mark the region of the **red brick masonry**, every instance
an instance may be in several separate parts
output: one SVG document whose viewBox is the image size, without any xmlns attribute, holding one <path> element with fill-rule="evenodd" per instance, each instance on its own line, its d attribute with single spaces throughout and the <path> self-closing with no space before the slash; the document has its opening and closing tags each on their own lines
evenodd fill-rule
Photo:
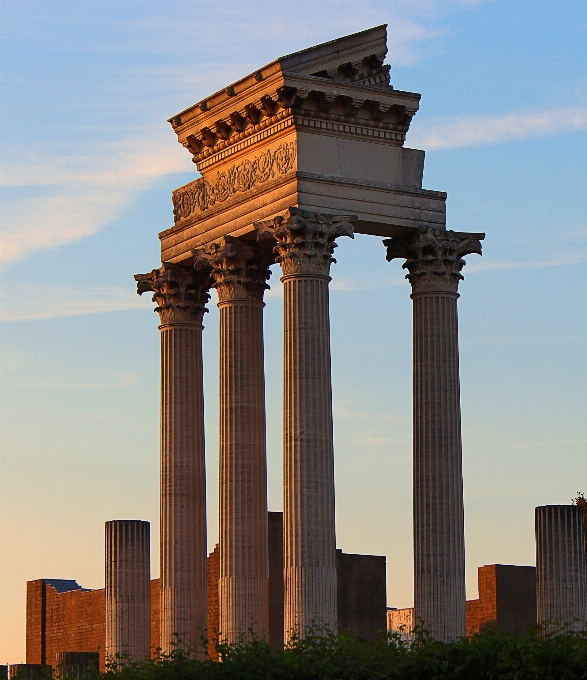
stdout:
<svg viewBox="0 0 587 680">
<path fill-rule="evenodd" d="M 104 670 L 105 618 L 105 590 L 84 590 L 74 581 L 40 579 L 27 583 L 26 662 L 30 664 L 45 663 L 55 667 L 57 654 L 64 651 L 100 652 L 100 669 Z M 536 621 L 535 567 L 507 565 L 486 565 L 478 569 L 480 599 L 467 601 L 467 634 L 479 632 L 482 626 L 496 625 L 505 630 L 519 630 Z M 339 613 L 345 627 L 356 628 L 362 637 L 372 637 L 386 623 L 379 624 L 379 608 L 385 615 L 385 559 L 374 556 L 348 555 L 340 553 L 337 561 L 340 572 Z M 218 545 L 208 559 L 209 608 L 208 613 L 209 641 L 209 654 L 215 659 L 216 632 L 219 624 L 218 593 Z M 159 579 L 151 580 L 151 649 L 154 656 L 159 645 Z M 282 620 L 274 620 L 270 629 L 276 645 L 281 645 Z M 277 612 L 277 600 L 282 592 L 274 583 L 271 592 L 275 589 L 273 609 Z M 368 578 L 364 571 L 373 562 L 373 574 Z M 276 530 L 274 543 L 279 544 L 280 534 Z M 359 599 L 366 607 L 358 606 Z"/>
</svg>

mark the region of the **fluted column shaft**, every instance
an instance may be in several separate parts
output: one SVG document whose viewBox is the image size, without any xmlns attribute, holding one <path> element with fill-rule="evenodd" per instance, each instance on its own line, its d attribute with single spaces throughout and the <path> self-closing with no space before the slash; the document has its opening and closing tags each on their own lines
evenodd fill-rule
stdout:
<svg viewBox="0 0 587 680">
<path fill-rule="evenodd" d="M 105 523 L 105 545 L 106 551 L 105 574 L 106 622 L 105 653 L 107 662 L 116 662 L 116 655 L 125 654 L 131 661 L 142 661 L 150 656 L 150 529 L 149 522 L 136 520 L 114 520 Z"/>
<path fill-rule="evenodd" d="M 355 217 L 323 215 L 292 208 L 284 217 L 256 225 L 260 238 L 270 234 L 277 242 L 275 249 L 283 271 L 284 302 L 284 629 L 286 642 L 295 634 L 303 636 L 312 625 L 326 626 L 335 632 L 337 623 L 336 592 L 334 469 L 329 303 L 329 273 L 336 236 L 353 236 L 352 222 Z"/>
<path fill-rule="evenodd" d="M 209 278 L 182 266 L 165 264 L 161 269 L 137 277 L 139 294 L 151 289 L 161 321 L 161 405 L 160 572 L 161 595 L 160 610 L 160 642 L 163 652 L 170 652 L 177 645 L 201 648 L 201 639 L 207 632 L 207 562 L 206 505 L 202 347 L 202 319 L 208 297 Z"/>
<path fill-rule="evenodd" d="M 414 534 L 414 603 L 416 620 L 421 620 L 434 638 L 442 640 L 455 639 L 466 634 L 466 617 L 464 524 L 457 312 L 457 295 L 415 294 L 413 314 L 413 504 Z"/>
<path fill-rule="evenodd" d="M 161 647 L 169 651 L 175 634 L 184 645 L 197 644 L 207 625 L 207 596 L 206 563 L 207 551 L 202 357 L 202 326 L 171 326 L 161 327 L 161 509 Z"/>
<path fill-rule="evenodd" d="M 195 267 L 210 267 L 213 284 L 218 293 L 220 314 L 220 388 L 219 561 L 219 580 L 220 638 L 230 643 L 237 642 L 241 636 L 249 637 L 251 628 L 256 634 L 267 634 L 269 627 L 268 579 L 269 575 L 267 529 L 267 476 L 263 328 L 263 295 L 269 273 L 268 265 L 274 260 L 270 247 L 228 236 L 194 252 Z"/>
<path fill-rule="evenodd" d="M 263 314 L 262 303 L 251 301 L 231 301 L 220 303 L 220 563 L 219 597 L 220 607 L 220 633 L 224 639 L 234 642 L 251 627 L 259 634 L 268 632 L 268 555 L 267 532 L 267 489 L 263 339 Z"/>
<path fill-rule="evenodd" d="M 567 626 L 573 630 L 582 630 L 587 622 L 587 568 L 585 554 L 584 509 L 579 505 L 538 506 L 535 510 L 537 599 L 537 622 L 544 627 L 546 632 L 553 632 L 561 626 Z"/>
<path fill-rule="evenodd" d="M 451 641 L 466 634 L 465 559 L 459 366 L 457 303 L 459 282 L 463 277 L 460 273 L 465 263 L 461 256 L 470 253 L 481 253 L 480 241 L 485 235 L 458 233 L 436 229 L 422 228 L 415 233 L 385 241 L 388 259 L 405 258 L 406 277 L 412 285 L 413 313 L 413 489 L 414 553 L 414 606 L 415 622 L 422 625 L 436 640 Z"/>
<path fill-rule="evenodd" d="M 286 633 L 297 630 L 303 633 L 314 623 L 336 629 L 335 504 L 329 311 L 328 278 L 296 275 L 282 278 L 284 285 L 284 565 L 285 591 L 284 628 Z"/>
</svg>

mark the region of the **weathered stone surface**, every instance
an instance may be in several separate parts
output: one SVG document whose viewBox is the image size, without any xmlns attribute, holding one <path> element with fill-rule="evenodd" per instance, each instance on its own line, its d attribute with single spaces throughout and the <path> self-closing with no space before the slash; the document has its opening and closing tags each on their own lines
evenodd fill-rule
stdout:
<svg viewBox="0 0 587 680">
<path fill-rule="evenodd" d="M 537 621 L 547 631 L 555 631 L 561 626 L 567 626 L 571 629 L 582 630 L 587 622 L 587 570 L 585 558 L 585 544 L 584 511 L 580 505 L 550 505 L 535 508 Z"/>
<path fill-rule="evenodd" d="M 413 390 L 414 412 L 413 436 L 414 570 L 414 603 L 416 624 L 421 623 L 435 639 L 449 641 L 466 634 L 464 522 L 457 309 L 458 287 L 464 262 L 462 255 L 469 253 L 481 253 L 480 241 L 485 235 L 441 231 L 423 227 L 413 234 L 383 241 L 387 248 L 387 259 L 406 258 L 407 278 L 412 285 L 413 313 Z"/>
<path fill-rule="evenodd" d="M 255 223 L 260 241 L 272 239 L 276 242 L 275 250 L 282 268 L 284 289 L 284 585 L 285 592 L 284 625 L 286 642 L 294 632 L 303 635 L 314 622 L 336 628 L 336 589 L 333 436 L 328 282 L 335 237 L 352 234 L 352 217 L 337 217 L 306 212 L 293 208 L 284 215 L 271 222 Z"/>
<path fill-rule="evenodd" d="M 208 272 L 196 272 L 192 268 L 166 264 L 147 275 L 137 275 L 138 294 L 152 290 L 161 322 L 161 543 L 160 561 L 161 569 L 160 641 L 163 652 L 170 652 L 177 637 L 185 645 L 201 645 L 201 637 L 207 626 L 207 555 L 202 346 L 202 320 L 211 282 Z"/>
<path fill-rule="evenodd" d="M 118 655 L 127 654 L 130 661 L 142 661 L 150 656 L 150 522 L 136 520 L 114 520 L 105 523 L 105 584 L 106 606 L 106 630 L 105 651 L 107 663 L 116 661 Z"/>
</svg>

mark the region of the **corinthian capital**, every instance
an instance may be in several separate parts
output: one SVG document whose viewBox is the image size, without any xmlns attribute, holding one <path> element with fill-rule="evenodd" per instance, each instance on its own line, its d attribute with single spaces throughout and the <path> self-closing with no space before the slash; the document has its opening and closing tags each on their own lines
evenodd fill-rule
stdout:
<svg viewBox="0 0 587 680">
<path fill-rule="evenodd" d="M 190 324 L 201 325 L 204 313 L 208 311 L 205 306 L 210 297 L 208 292 L 211 285 L 210 277 L 208 272 L 195 272 L 189 266 L 164 263 L 159 269 L 155 269 L 149 273 L 133 276 L 137 282 L 137 291 L 139 295 L 151 290 L 154 294 L 152 300 L 158 305 L 154 310 L 160 314 L 161 326 Z"/>
<path fill-rule="evenodd" d="M 421 227 L 418 231 L 383 241 L 387 249 L 387 261 L 398 258 L 407 259 L 403 266 L 408 272 L 406 278 L 412 284 L 412 293 L 440 292 L 457 293 L 459 282 L 464 278 L 461 271 L 466 263 L 462 257 L 471 253 L 482 255 L 481 241 L 486 235 L 482 233 L 455 232 L 429 227 Z"/>
<path fill-rule="evenodd" d="M 259 242 L 276 241 L 274 249 L 276 260 L 281 264 L 283 275 L 310 274 L 328 276 L 331 264 L 336 262 L 332 254 L 337 245 L 334 240 L 340 236 L 348 236 L 354 238 L 353 222 L 358 218 L 353 216 L 330 215 L 311 212 L 294 207 L 287 209 L 285 215 L 276 217 L 273 220 L 255 223 Z"/>
<path fill-rule="evenodd" d="M 268 267 L 275 262 L 271 246 L 230 236 L 226 236 L 213 243 L 193 251 L 194 259 L 194 267 L 196 271 L 202 271 L 209 270 L 212 281 L 212 285 L 217 291 L 220 304 L 232 300 L 249 300 L 262 301 L 264 292 L 269 287 L 266 282 L 271 273 Z"/>
</svg>

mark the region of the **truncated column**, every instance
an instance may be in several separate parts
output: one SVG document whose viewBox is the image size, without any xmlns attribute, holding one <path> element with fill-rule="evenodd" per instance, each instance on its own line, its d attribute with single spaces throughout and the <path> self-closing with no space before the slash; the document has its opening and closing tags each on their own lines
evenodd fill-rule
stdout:
<svg viewBox="0 0 587 680">
<path fill-rule="evenodd" d="M 284 289 L 284 602 L 284 626 L 286 642 L 294 632 L 303 636 L 313 623 L 336 630 L 336 598 L 334 472 L 329 307 L 329 273 L 336 237 L 353 236 L 352 217 L 317 214 L 291 208 L 283 218 L 256 224 L 260 240 L 274 238 L 277 242 L 275 250 L 282 268 Z"/>
<path fill-rule="evenodd" d="M 585 553 L 584 509 L 578 505 L 553 505 L 537 507 L 535 511 L 537 598 L 537 622 L 544 627 L 546 632 L 553 632 L 564 626 L 574 630 L 582 630 L 587 622 L 587 569 Z"/>
<path fill-rule="evenodd" d="M 250 628 L 258 635 L 267 634 L 269 626 L 268 613 L 267 478 L 263 330 L 263 296 L 270 273 L 268 267 L 274 260 L 272 248 L 228 236 L 204 249 L 194 251 L 195 267 L 211 267 L 213 286 L 217 289 L 220 312 L 220 435 L 219 542 L 220 552 L 219 577 L 220 638 L 231 643 L 236 642 L 242 634 L 248 637 Z"/>
<path fill-rule="evenodd" d="M 137 520 L 113 520 L 105 523 L 106 551 L 105 577 L 106 623 L 105 656 L 107 662 L 116 662 L 118 657 L 123 664 L 127 661 L 142 661 L 150 656 L 150 527 L 149 522 Z"/>
<path fill-rule="evenodd" d="M 405 258 L 406 277 L 412 285 L 413 313 L 413 488 L 414 540 L 414 596 L 415 622 L 422 625 L 436 640 L 449 641 L 466 634 L 465 558 L 458 334 L 457 311 L 458 287 L 466 253 L 481 253 L 482 234 L 459 233 L 430 228 L 421 228 L 417 233 L 384 241 L 387 248 L 387 259 Z"/>
<path fill-rule="evenodd" d="M 207 557 L 202 354 L 202 321 L 211 281 L 206 273 L 198 273 L 185 266 L 165 264 L 149 274 L 135 276 L 139 293 L 154 291 L 153 299 L 160 317 L 161 345 L 161 521 L 160 581 L 161 585 L 161 649 L 169 653 L 178 642 L 185 647 L 201 647 L 201 638 L 207 627 Z"/>
</svg>

